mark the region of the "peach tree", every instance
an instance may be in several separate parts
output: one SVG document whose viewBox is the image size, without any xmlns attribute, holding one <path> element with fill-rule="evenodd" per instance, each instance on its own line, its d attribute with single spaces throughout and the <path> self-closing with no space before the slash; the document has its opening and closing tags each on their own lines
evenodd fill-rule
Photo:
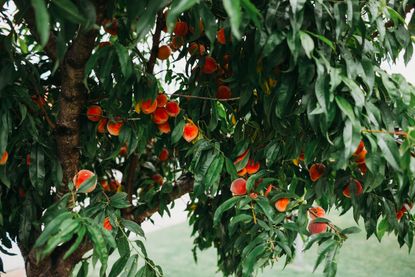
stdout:
<svg viewBox="0 0 415 277">
<path fill-rule="evenodd" d="M 298 236 L 304 241 L 304 250 L 319 245 L 317 268 L 321 263 L 327 276 L 336 275 L 336 255 L 349 235 L 360 230 L 355 226 L 338 226 L 325 217 L 325 211 L 337 210 L 342 214 L 350 211 L 356 221 L 362 220 L 368 237 L 375 235 L 380 241 L 385 233 L 394 233 L 399 244 L 412 248 L 414 232 L 414 214 L 411 210 L 415 195 L 414 177 L 415 171 L 415 90 L 400 74 L 390 74 L 381 68 L 382 61 L 394 62 L 401 55 L 406 63 L 412 58 L 415 20 L 410 17 L 415 1 L 234 0 L 162 0 L 142 1 L 2 0 L 0 15 L 0 230 L 1 252 L 10 254 L 11 240 L 17 242 L 24 258 L 28 276 L 68 276 L 77 271 L 78 276 L 88 276 L 91 263 L 102 276 L 163 276 L 162 268 L 146 252 L 141 224 L 155 213 L 168 214 L 174 200 L 189 192 L 188 215 L 194 238 L 194 253 L 212 247 L 217 248 L 218 268 L 225 275 L 252 276 L 262 268 L 278 263 L 289 264 L 294 258 Z M 107 262 L 112 252 L 118 257 L 114 265 Z"/>
</svg>

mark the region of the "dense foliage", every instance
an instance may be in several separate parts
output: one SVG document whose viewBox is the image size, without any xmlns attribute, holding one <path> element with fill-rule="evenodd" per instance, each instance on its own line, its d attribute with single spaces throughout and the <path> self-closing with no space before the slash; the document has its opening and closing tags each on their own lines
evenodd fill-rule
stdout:
<svg viewBox="0 0 415 277">
<path fill-rule="evenodd" d="M 379 65 L 384 61 L 395 61 L 401 53 L 407 63 L 412 56 L 415 19 L 405 20 L 415 1 L 236 0 L 112 1 L 30 0 L 3 1 L 1 5 L 0 46 L 0 151 L 0 221 L 1 251 L 7 253 L 13 239 L 17 241 L 27 262 L 29 276 L 68 276 L 78 262 L 82 264 L 77 276 L 88 276 L 88 264 L 100 261 L 100 275 L 162 276 L 162 269 L 146 255 L 140 223 L 156 212 L 168 213 L 173 200 L 190 191 L 189 221 L 193 228 L 195 259 L 199 250 L 216 247 L 218 255 L 218 267 L 224 275 L 251 276 L 261 268 L 277 263 L 289 263 L 295 256 L 295 240 L 299 235 L 305 242 L 305 250 L 318 243 L 320 249 L 316 267 L 324 261 L 324 271 L 329 277 L 336 274 L 336 254 L 349 235 L 360 230 L 354 226 L 337 226 L 324 216 L 326 211 L 336 209 L 342 214 L 351 210 L 356 222 L 362 217 L 368 237 L 374 235 L 380 240 L 385 233 L 394 233 L 400 245 L 413 246 L 415 216 L 411 208 L 415 198 L 414 176 L 415 172 L 415 90 L 402 76 L 385 72 Z M 116 250 L 121 257 L 108 269 L 108 256 Z M 93 247 L 93 255 L 82 256 Z"/>
</svg>

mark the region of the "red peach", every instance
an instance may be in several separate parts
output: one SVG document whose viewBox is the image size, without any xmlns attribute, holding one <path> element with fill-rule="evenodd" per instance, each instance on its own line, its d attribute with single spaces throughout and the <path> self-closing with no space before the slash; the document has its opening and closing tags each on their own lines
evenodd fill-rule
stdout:
<svg viewBox="0 0 415 277">
<path fill-rule="evenodd" d="M 153 100 L 151 99 L 149 99 L 142 102 L 141 103 L 141 111 L 145 114 L 150 114 L 154 112 L 157 108 L 157 99 Z"/>
<path fill-rule="evenodd" d="M 253 199 L 257 199 L 258 195 L 257 193 L 253 192 L 249 194 L 250 198 Z"/>
<path fill-rule="evenodd" d="M 166 105 L 166 110 L 169 116 L 174 117 L 176 117 L 180 112 L 180 108 L 178 103 L 174 101 L 168 101 Z"/>
<path fill-rule="evenodd" d="M 170 126 L 168 122 L 165 122 L 165 123 L 158 125 L 157 126 L 160 132 L 164 134 L 167 134 L 171 132 Z"/>
<path fill-rule="evenodd" d="M 271 184 L 269 185 L 268 186 L 264 194 L 265 197 L 269 197 L 268 196 L 271 191 L 273 187 L 273 185 Z"/>
<path fill-rule="evenodd" d="M 108 119 L 104 118 L 100 119 L 100 120 L 97 125 L 97 131 L 100 133 L 105 133 L 105 126 L 107 125 L 108 121 Z"/>
<path fill-rule="evenodd" d="M 104 191 L 110 191 L 110 187 L 108 181 L 105 179 L 104 179 L 100 181 L 100 183 Z"/>
<path fill-rule="evenodd" d="M 73 181 L 74 185 L 77 190 L 81 187 L 82 184 L 95 175 L 92 171 L 83 169 L 84 170 L 81 170 L 74 176 Z M 86 192 L 87 193 L 92 192 L 96 187 L 96 183 L 97 185 L 96 181 Z"/>
<path fill-rule="evenodd" d="M 191 142 L 192 141 L 198 136 L 199 130 L 197 126 L 193 123 L 189 123 L 191 122 L 187 123 L 186 123 L 183 130 L 183 137 L 187 142 Z"/>
<path fill-rule="evenodd" d="M 220 99 L 227 99 L 231 98 L 232 94 L 230 88 L 228 86 L 224 85 L 220 85 L 217 90 L 216 95 L 217 98 Z"/>
<path fill-rule="evenodd" d="M 357 180 L 355 179 L 352 180 L 354 181 L 350 183 L 344 187 L 343 191 L 343 195 L 348 198 L 351 198 L 351 190 L 354 189 L 354 192 L 356 197 L 362 194 L 363 190 L 362 184 Z M 353 189 L 352 185 L 353 183 L 354 187 Z"/>
<path fill-rule="evenodd" d="M 90 121 L 97 122 L 101 119 L 102 113 L 102 108 L 100 106 L 96 105 L 91 105 L 93 106 L 89 106 L 87 110 L 87 117 Z"/>
<path fill-rule="evenodd" d="M 180 37 L 177 36 L 173 37 L 171 42 L 168 45 L 171 49 L 173 52 L 178 50 L 179 49 L 184 45 L 184 41 L 183 37 Z"/>
<path fill-rule="evenodd" d="M 165 108 L 157 108 L 154 112 L 152 116 L 152 119 L 155 124 L 162 124 L 168 121 L 169 117 L 168 113 Z"/>
<path fill-rule="evenodd" d="M 26 165 L 29 166 L 30 166 L 31 162 L 31 158 L 30 154 L 27 154 L 26 157 Z"/>
<path fill-rule="evenodd" d="M 103 25 L 105 31 L 110 34 L 115 36 L 116 35 L 118 34 L 118 21 L 115 17 L 114 19 L 105 19 L 102 21 L 102 25 Z"/>
<path fill-rule="evenodd" d="M 324 217 L 325 215 L 325 210 L 319 206 L 315 206 L 317 207 L 311 207 L 309 210 L 309 215 L 311 219 L 315 219 L 317 217 Z"/>
<path fill-rule="evenodd" d="M 225 45 L 226 43 L 225 32 L 224 28 L 220 28 L 217 32 L 217 36 L 216 34 L 217 39 L 220 44 Z"/>
<path fill-rule="evenodd" d="M 165 60 L 168 59 L 171 54 L 171 48 L 167 45 L 162 45 L 164 46 L 160 46 L 158 50 L 157 57 L 157 58 L 161 60 Z"/>
<path fill-rule="evenodd" d="M 175 35 L 182 37 L 187 35 L 189 28 L 187 23 L 183 21 L 178 21 L 175 26 L 174 30 L 173 31 Z"/>
<path fill-rule="evenodd" d="M 111 191 L 115 191 L 117 192 L 121 191 L 122 188 L 120 183 L 116 180 L 115 179 L 111 179 L 109 185 L 109 186 L 111 190 Z"/>
<path fill-rule="evenodd" d="M 121 156 L 125 156 L 128 152 L 128 147 L 125 145 L 124 145 L 120 148 L 119 155 Z"/>
<path fill-rule="evenodd" d="M 312 234 L 316 234 L 321 233 L 326 231 L 327 227 L 327 223 L 321 222 L 315 222 L 316 219 L 312 219 L 314 220 L 311 220 L 308 226 L 308 231 Z"/>
<path fill-rule="evenodd" d="M 309 170 L 310 179 L 314 182 L 315 182 L 324 174 L 325 168 L 324 164 L 320 163 L 316 163 L 312 165 Z"/>
<path fill-rule="evenodd" d="M 290 203 L 290 200 L 287 198 L 280 198 L 282 199 L 278 199 L 275 203 L 275 208 L 280 212 L 285 212 L 289 203 Z"/>
<path fill-rule="evenodd" d="M 258 162 L 253 161 L 255 160 L 249 159 L 247 164 L 246 166 L 246 170 L 248 174 L 252 174 L 256 173 L 259 169 L 260 167 L 260 163 Z"/>
<path fill-rule="evenodd" d="M 166 104 L 168 100 L 166 94 L 163 93 L 159 93 L 156 99 L 157 103 L 157 107 L 165 107 Z"/>
<path fill-rule="evenodd" d="M 107 125 L 107 129 L 110 134 L 114 136 L 118 136 L 122 127 L 124 123 L 122 121 L 115 119 L 116 120 L 112 120 L 108 121 Z"/>
<path fill-rule="evenodd" d="M 107 217 L 104 219 L 103 226 L 106 230 L 110 231 L 112 230 L 112 226 L 110 222 L 109 217 Z"/>
<path fill-rule="evenodd" d="M 6 150 L 2 155 L 1 159 L 0 160 L 0 165 L 5 165 L 7 163 L 8 157 L 8 153 Z"/>
<path fill-rule="evenodd" d="M 23 199 L 25 198 L 26 194 L 25 190 L 21 187 L 19 187 L 18 192 L 20 198 Z"/>
<path fill-rule="evenodd" d="M 153 181 L 157 184 L 161 186 L 162 186 L 164 182 L 163 177 L 159 174 L 154 174 L 152 177 Z"/>
<path fill-rule="evenodd" d="M 365 141 L 361 140 L 358 146 L 353 155 L 354 156 L 355 156 L 359 155 L 362 150 L 363 150 L 364 146 L 364 142 Z"/>
<path fill-rule="evenodd" d="M 160 153 L 159 156 L 159 160 L 162 161 L 166 161 L 169 157 L 169 153 L 168 149 L 164 147 Z"/>
<path fill-rule="evenodd" d="M 364 163 L 365 162 L 365 158 L 367 153 L 367 151 L 364 147 L 357 156 L 356 155 L 355 162 L 358 164 Z"/>
<path fill-rule="evenodd" d="M 39 108 L 42 108 L 46 103 L 45 99 L 42 96 L 38 95 L 34 95 L 30 97 L 32 98 L 32 99 Z"/>
<path fill-rule="evenodd" d="M 99 48 L 103 48 L 107 46 L 111 46 L 113 44 L 111 42 L 107 41 L 102 41 L 104 42 L 100 42 L 98 46 Z"/>
<path fill-rule="evenodd" d="M 234 196 L 243 195 L 244 195 L 247 193 L 246 184 L 246 180 L 242 178 L 237 178 L 239 179 L 235 179 L 231 184 L 230 190 Z"/>
<path fill-rule="evenodd" d="M 209 56 L 208 55 L 205 59 L 205 61 L 202 68 L 202 73 L 207 74 L 211 74 L 215 72 L 218 68 L 218 66 L 215 59 Z"/>
</svg>

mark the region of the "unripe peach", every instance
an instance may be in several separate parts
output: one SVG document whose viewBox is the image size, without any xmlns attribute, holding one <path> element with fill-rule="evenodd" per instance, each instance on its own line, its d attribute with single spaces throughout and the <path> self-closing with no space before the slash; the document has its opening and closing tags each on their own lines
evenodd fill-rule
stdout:
<svg viewBox="0 0 415 277">
<path fill-rule="evenodd" d="M 314 182 L 315 182 L 324 174 L 325 168 L 324 164 L 320 163 L 316 163 L 312 165 L 309 170 L 310 179 Z"/>
<path fill-rule="evenodd" d="M 180 108 L 178 103 L 174 101 L 168 101 L 166 105 L 166 110 L 169 116 L 174 117 L 176 117 L 180 112 Z"/>
<path fill-rule="evenodd" d="M 0 160 L 0 165 L 5 165 L 7 163 L 8 157 L 8 153 L 6 150 L 2 155 L 1 159 Z"/>
<path fill-rule="evenodd" d="M 231 191 L 233 195 L 237 196 L 240 195 L 244 195 L 247 193 L 246 184 L 246 180 L 242 178 L 237 178 L 239 179 L 235 179 L 231 184 L 230 191 Z"/>
<path fill-rule="evenodd" d="M 97 131 L 100 133 L 105 133 L 105 128 L 108 122 L 108 119 L 104 118 L 100 119 L 100 120 L 97 125 Z"/>
<path fill-rule="evenodd" d="M 216 34 L 217 39 L 220 44 L 225 45 L 226 43 L 225 32 L 224 28 L 220 28 L 217 32 L 217 36 Z"/>
<path fill-rule="evenodd" d="M 324 217 L 325 215 L 325 210 L 319 206 L 315 206 L 317 207 L 311 207 L 309 210 L 309 215 L 311 219 L 315 219 L 317 217 Z"/>
<path fill-rule="evenodd" d="M 202 73 L 207 74 L 211 74 L 215 72 L 218 68 L 218 66 L 215 59 L 209 56 L 208 55 L 205 59 L 205 61 L 202 68 Z"/>
<path fill-rule="evenodd" d="M 154 112 L 157 108 L 157 99 L 153 100 L 151 99 L 150 99 L 143 101 L 141 104 L 141 109 L 144 114 L 150 114 Z"/>
<path fill-rule="evenodd" d="M 165 60 L 168 59 L 171 54 L 171 48 L 167 45 L 162 45 L 164 46 L 160 46 L 158 50 L 157 57 L 157 58 L 161 60 Z"/>
<path fill-rule="evenodd" d="M 164 147 L 160 153 L 159 156 L 159 160 L 162 161 L 166 161 L 169 157 L 169 153 L 168 149 Z"/>
<path fill-rule="evenodd" d="M 354 191 L 356 197 L 362 194 L 363 190 L 362 184 L 358 181 L 359 180 L 354 179 L 349 184 L 344 187 L 343 191 L 343 195 L 348 198 L 351 198 L 351 190 L 355 190 Z M 354 189 L 353 187 L 354 185 Z"/>
<path fill-rule="evenodd" d="M 227 99 L 231 98 L 232 94 L 230 88 L 228 86 L 224 85 L 220 85 L 216 93 L 216 97 L 219 99 Z"/>
<path fill-rule="evenodd" d="M 107 217 L 104 219 L 103 226 L 106 230 L 110 231 L 112 230 L 112 226 L 110 222 L 109 217 Z"/>
<path fill-rule="evenodd" d="M 180 36 L 182 37 L 187 35 L 189 28 L 187 23 L 183 21 L 178 21 L 175 26 L 175 27 L 173 31 L 175 35 Z"/>
<path fill-rule="evenodd" d="M 255 160 L 249 159 L 247 164 L 246 166 L 246 170 L 248 174 L 254 174 L 258 171 L 260 167 L 260 163 L 258 162 L 253 161 Z"/>
<path fill-rule="evenodd" d="M 119 136 L 120 131 L 124 123 L 121 121 L 117 119 L 113 120 L 108 121 L 107 125 L 107 129 L 110 134 L 114 136 Z"/>
<path fill-rule="evenodd" d="M 152 115 L 152 119 L 155 124 L 162 124 L 168 121 L 169 116 L 165 108 L 157 108 L 153 114 Z"/>
<path fill-rule="evenodd" d="M 93 177 L 95 174 L 91 171 L 83 169 L 84 170 L 81 170 L 74 176 L 73 181 L 74 185 L 77 190 L 81 187 L 81 185 L 89 179 Z M 87 193 L 92 192 L 96 187 L 96 183 L 97 185 L 96 181 L 86 192 Z"/>
<path fill-rule="evenodd" d="M 189 123 L 191 122 L 187 123 L 186 123 L 183 130 L 183 137 L 187 142 L 191 142 L 192 141 L 198 136 L 199 130 L 197 126 L 193 123 Z"/>
<path fill-rule="evenodd" d="M 275 208 L 280 212 L 285 212 L 289 203 L 290 203 L 290 200 L 287 198 L 282 198 L 278 199 L 275 203 Z"/>
<path fill-rule="evenodd" d="M 316 234 L 321 233 L 326 231 L 327 227 L 327 223 L 321 222 L 315 222 L 316 219 L 312 219 L 314 220 L 311 220 L 308 226 L 308 231 L 312 234 Z"/>
<path fill-rule="evenodd" d="M 157 126 L 160 132 L 164 134 L 167 134 L 171 132 L 171 128 L 170 127 L 169 122 L 165 122 L 165 123 L 158 125 Z"/>
<path fill-rule="evenodd" d="M 93 106 L 89 106 L 87 110 L 87 117 L 90 121 L 97 122 L 101 119 L 102 115 L 102 108 L 100 106 L 96 105 L 91 105 Z"/>
<path fill-rule="evenodd" d="M 156 99 L 157 103 L 157 107 L 165 107 L 168 100 L 167 95 L 163 93 L 159 93 Z"/>
<path fill-rule="evenodd" d="M 152 177 L 153 181 L 157 184 L 161 186 L 162 186 L 164 182 L 163 177 L 159 174 L 154 174 Z"/>
</svg>

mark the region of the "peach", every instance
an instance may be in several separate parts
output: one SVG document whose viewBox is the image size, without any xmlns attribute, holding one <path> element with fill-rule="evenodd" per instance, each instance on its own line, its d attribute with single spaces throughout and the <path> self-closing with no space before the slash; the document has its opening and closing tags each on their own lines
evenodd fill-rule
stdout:
<svg viewBox="0 0 415 277">
<path fill-rule="evenodd" d="M 27 154 L 26 157 L 26 165 L 29 166 L 30 166 L 31 162 L 31 158 L 30 154 Z"/>
<path fill-rule="evenodd" d="M 317 217 L 324 217 L 325 215 L 325 210 L 319 206 L 315 206 L 317 207 L 311 207 L 309 210 L 309 215 L 311 219 L 315 219 Z"/>
<path fill-rule="evenodd" d="M 316 219 L 312 219 L 314 220 L 311 220 L 308 226 L 308 231 L 312 234 L 316 234 L 324 232 L 327 230 L 327 223 L 321 222 L 315 222 Z"/>
<path fill-rule="evenodd" d="M 106 230 L 111 231 L 113 227 L 112 226 L 110 222 L 110 221 L 109 217 L 106 217 L 103 222 L 103 226 Z"/>
<path fill-rule="evenodd" d="M 257 199 L 258 195 L 257 193 L 253 192 L 249 194 L 249 197 L 252 199 Z"/>
<path fill-rule="evenodd" d="M 224 28 L 220 28 L 217 32 L 216 36 L 217 38 L 217 40 L 220 44 L 225 45 L 226 43 L 225 31 Z"/>
<path fill-rule="evenodd" d="M 141 103 L 136 103 L 134 107 L 135 112 L 138 114 L 141 112 Z"/>
<path fill-rule="evenodd" d="M 193 42 L 189 44 L 188 50 L 189 54 L 193 56 L 197 56 L 198 55 L 202 56 L 205 52 L 206 50 L 204 45 L 203 44 L 195 43 L 197 42 Z"/>
<path fill-rule="evenodd" d="M 102 109 L 100 106 L 96 105 L 91 105 L 93 106 L 89 106 L 86 113 L 87 115 L 88 120 L 95 122 L 97 122 L 101 119 L 102 115 Z"/>
<path fill-rule="evenodd" d="M 184 44 L 184 39 L 182 37 L 178 37 L 177 36 L 173 37 L 171 42 L 168 45 L 174 53 L 175 50 L 176 51 L 181 48 Z"/>
<path fill-rule="evenodd" d="M 116 117 L 116 119 L 108 121 L 107 125 L 107 129 L 110 134 L 114 136 L 119 136 L 120 131 L 124 123 L 118 119 Z"/>
<path fill-rule="evenodd" d="M 315 163 L 310 167 L 309 172 L 310 179 L 314 182 L 315 182 L 324 174 L 325 168 L 324 164 L 320 163 Z"/>
<path fill-rule="evenodd" d="M 187 23 L 183 21 L 178 21 L 175 26 L 174 30 L 173 31 L 175 35 L 182 37 L 187 35 L 189 28 Z"/>
<path fill-rule="evenodd" d="M 269 197 L 268 196 L 271 191 L 273 187 L 273 185 L 271 184 L 269 185 L 268 186 L 264 194 L 265 197 Z"/>
<path fill-rule="evenodd" d="M 164 182 L 163 177 L 159 174 L 155 174 L 152 176 L 152 180 L 157 184 L 161 186 L 162 186 Z"/>
<path fill-rule="evenodd" d="M 365 163 L 365 159 L 367 152 L 367 151 L 364 147 L 360 152 L 360 153 L 356 155 L 355 160 L 356 163 L 358 164 Z"/>
<path fill-rule="evenodd" d="M 406 211 L 407 211 L 405 207 L 403 207 L 398 211 L 396 213 L 396 217 L 399 222 L 404 215 Z"/>
<path fill-rule="evenodd" d="M 99 48 L 103 48 L 107 46 L 111 46 L 113 44 L 109 41 L 102 41 L 104 42 L 100 42 L 98 46 Z"/>
<path fill-rule="evenodd" d="M 114 36 L 118 34 L 118 21 L 115 17 L 114 19 L 104 19 L 102 22 L 102 26 L 103 26 L 105 31 L 110 34 Z"/>
<path fill-rule="evenodd" d="M 246 167 L 245 167 L 248 174 L 254 174 L 258 171 L 260 167 L 260 163 L 258 162 L 253 161 L 255 160 L 249 159 L 247 164 Z"/>
<path fill-rule="evenodd" d="M 171 130 L 170 126 L 168 122 L 165 122 L 165 123 L 157 125 L 158 128 L 161 133 L 166 134 L 170 133 L 171 131 Z"/>
<path fill-rule="evenodd" d="M 241 169 L 241 170 L 237 172 L 237 175 L 243 177 L 241 176 L 245 176 L 247 173 L 247 172 L 246 168 L 245 168 Z"/>
<path fill-rule="evenodd" d="M 167 94 L 161 93 L 160 92 L 156 98 L 157 103 L 157 107 L 165 107 L 167 103 L 168 99 L 166 95 Z"/>
<path fill-rule="evenodd" d="M 172 117 L 176 117 L 180 112 L 180 108 L 178 103 L 174 101 L 169 101 L 168 103 L 167 101 L 166 108 L 167 114 Z"/>
<path fill-rule="evenodd" d="M 358 164 L 358 167 L 362 174 L 363 175 L 365 175 L 367 171 L 367 167 L 365 162 Z"/>
<path fill-rule="evenodd" d="M 77 190 L 81 187 L 82 184 L 95 175 L 92 171 L 83 169 L 84 170 L 81 170 L 74 176 L 73 181 L 74 185 Z M 97 185 L 96 181 L 86 192 L 87 193 L 92 192 L 96 187 L 96 183 Z"/>
<path fill-rule="evenodd" d="M 8 153 L 6 150 L 2 155 L 1 159 L 0 160 L 0 165 L 5 165 L 7 163 L 8 157 Z"/>
<path fill-rule="evenodd" d="M 150 114 L 154 112 L 157 108 L 157 99 L 153 100 L 151 99 L 149 99 L 142 102 L 141 103 L 141 111 L 145 114 Z"/>
<path fill-rule="evenodd" d="M 97 131 L 100 133 L 105 133 L 105 126 L 107 125 L 108 121 L 108 119 L 104 118 L 100 119 L 100 120 L 97 125 Z"/>
<path fill-rule="evenodd" d="M 120 182 L 116 181 L 118 180 L 112 179 L 111 178 L 109 185 L 109 186 L 111 190 L 111 191 L 120 192 L 122 189 Z"/>
<path fill-rule="evenodd" d="M 364 147 L 364 143 L 363 140 L 361 140 L 358 146 L 353 155 L 354 156 L 355 156 L 359 155 L 361 151 L 362 151 Z"/>
<path fill-rule="evenodd" d="M 168 45 L 164 45 L 159 47 L 157 55 L 157 58 L 161 60 L 165 60 L 168 59 L 171 54 L 172 50 L 171 49 Z"/>
<path fill-rule="evenodd" d="M 231 98 L 232 93 L 229 87 L 225 85 L 220 85 L 217 90 L 216 95 L 217 98 L 220 99 L 227 99 Z"/>
<path fill-rule="evenodd" d="M 280 212 L 285 212 L 289 203 L 290 203 L 290 200 L 287 198 L 280 198 L 282 199 L 278 199 L 275 203 L 275 208 Z"/>
<path fill-rule="evenodd" d="M 249 148 L 247 148 L 241 155 L 237 156 L 237 157 L 234 162 L 234 164 L 236 164 L 244 160 L 246 156 L 249 152 Z"/>
<path fill-rule="evenodd" d="M 125 145 L 124 145 L 120 148 L 119 155 L 121 156 L 125 156 L 128 152 L 128 147 Z"/>
<path fill-rule="evenodd" d="M 32 96 L 31 97 L 31 98 L 39 108 L 42 108 L 46 103 L 45 99 L 42 96 L 38 95 L 34 95 Z"/>
<path fill-rule="evenodd" d="M 205 59 L 204 63 L 202 67 L 202 73 L 207 74 L 211 74 L 215 72 L 218 68 L 218 66 L 215 59 L 209 56 L 208 55 Z"/>
<path fill-rule="evenodd" d="M 199 133 L 199 129 L 198 128 L 194 123 L 190 122 L 188 123 L 186 123 L 183 130 L 183 137 L 187 142 L 191 142 L 192 141 L 197 137 Z"/>
<path fill-rule="evenodd" d="M 246 180 L 242 178 L 236 178 L 231 184 L 230 190 L 234 196 L 243 195 L 244 195 L 247 193 L 246 184 Z"/>
<path fill-rule="evenodd" d="M 101 185 L 104 191 L 110 191 L 110 187 L 108 181 L 105 179 L 104 179 L 100 181 L 100 185 Z"/>
<path fill-rule="evenodd" d="M 157 108 L 154 112 L 152 116 L 152 119 L 155 124 L 162 124 L 167 122 L 169 118 L 168 111 L 167 113 L 166 109 L 161 107 L 162 108 Z"/>
<path fill-rule="evenodd" d="M 169 153 L 168 149 L 164 147 L 161 151 L 159 155 L 159 160 L 162 161 L 166 161 L 169 157 Z"/>
<path fill-rule="evenodd" d="M 351 198 L 351 190 L 353 190 L 355 194 L 356 197 L 362 194 L 363 190 L 362 184 L 357 180 L 355 179 L 352 180 L 354 181 L 350 183 L 344 187 L 343 191 L 343 195 L 348 198 Z M 353 183 L 354 187 L 353 189 L 352 185 Z"/>
</svg>

